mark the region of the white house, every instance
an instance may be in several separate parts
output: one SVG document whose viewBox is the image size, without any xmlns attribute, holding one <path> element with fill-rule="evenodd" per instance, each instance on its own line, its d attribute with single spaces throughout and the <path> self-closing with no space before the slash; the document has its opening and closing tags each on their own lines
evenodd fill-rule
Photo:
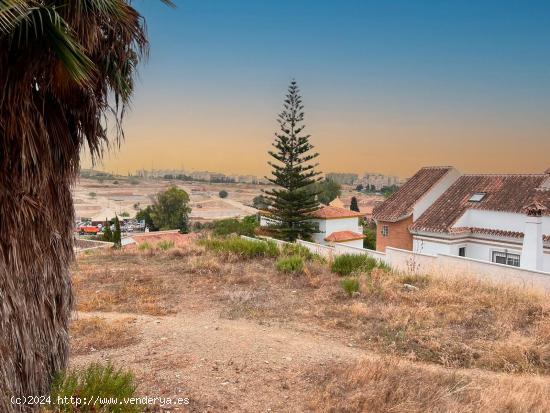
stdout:
<svg viewBox="0 0 550 413">
<path fill-rule="evenodd" d="M 377 237 L 377 250 L 384 250 L 388 246 L 429 254 L 450 254 L 542 271 L 550 271 L 550 169 L 541 174 L 471 175 L 457 173 L 456 169 L 449 167 L 431 167 L 421 169 L 399 190 L 375 210 L 373 215 L 378 224 Z"/>
<path fill-rule="evenodd" d="M 343 208 L 331 206 L 322 206 L 311 214 L 311 220 L 315 223 L 318 230 L 313 235 L 313 241 L 320 244 L 327 245 L 341 244 L 356 247 L 362 247 L 364 238 L 359 221 L 363 214 Z M 260 225 L 264 227 L 277 223 L 267 214 L 262 214 L 260 220 Z"/>
</svg>

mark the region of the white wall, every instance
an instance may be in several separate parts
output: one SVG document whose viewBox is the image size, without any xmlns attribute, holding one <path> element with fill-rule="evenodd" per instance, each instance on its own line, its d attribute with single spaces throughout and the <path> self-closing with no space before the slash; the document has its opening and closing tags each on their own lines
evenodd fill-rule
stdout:
<svg viewBox="0 0 550 413">
<path fill-rule="evenodd" d="M 350 246 L 338 244 L 333 247 L 298 240 L 297 243 L 304 246 L 313 252 L 325 257 L 330 260 L 336 255 L 345 254 L 365 254 L 382 261 L 397 271 L 409 274 L 425 274 L 444 277 L 454 277 L 469 276 L 491 282 L 516 285 L 522 287 L 537 289 L 550 294 L 550 272 L 533 271 L 511 266 L 473 259 L 444 254 L 433 255 L 417 253 L 390 247 L 386 247 L 386 253 Z M 283 240 L 277 243 L 285 243 Z"/>
<path fill-rule="evenodd" d="M 359 224 L 359 220 L 356 216 L 351 218 L 331 219 L 326 220 L 322 219 L 317 219 L 312 221 L 317 223 L 319 227 L 319 233 L 313 234 L 313 238 L 314 242 L 321 244 L 328 244 L 324 239 L 329 235 L 334 232 L 343 231 L 352 231 L 360 234 L 362 233 L 362 229 Z M 362 239 L 361 242 L 362 247 Z"/>
<path fill-rule="evenodd" d="M 413 208 L 413 222 L 417 220 L 461 175 L 458 169 L 452 168 L 428 191 L 416 202 Z"/>
<path fill-rule="evenodd" d="M 453 224 L 453 228 L 460 227 L 474 227 L 509 231 L 524 232 L 527 218 L 525 214 L 506 212 L 469 209 Z M 542 224 L 543 234 L 550 234 L 550 216 L 546 216 L 542 218 Z"/>
<path fill-rule="evenodd" d="M 458 240 L 448 240 L 444 239 L 432 240 L 427 240 L 420 236 L 413 236 L 413 252 L 434 255 L 441 254 L 458 255 L 460 247 L 466 247 L 466 258 L 492 262 L 493 251 L 508 252 L 514 254 L 521 255 L 522 248 L 521 239 L 517 240 L 517 244 L 496 241 L 482 240 L 477 240 L 469 238 Z M 550 272 L 550 246 L 544 248 L 542 271 Z"/>
<path fill-rule="evenodd" d="M 325 220 L 325 226 L 327 236 L 333 232 L 344 231 L 352 231 L 361 234 L 362 230 L 359 224 L 359 220 L 357 217 L 350 218 L 333 219 Z"/>
</svg>

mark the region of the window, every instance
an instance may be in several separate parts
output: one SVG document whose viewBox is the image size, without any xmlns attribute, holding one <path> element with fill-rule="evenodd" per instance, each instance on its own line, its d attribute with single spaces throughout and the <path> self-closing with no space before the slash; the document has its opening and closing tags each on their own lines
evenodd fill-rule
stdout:
<svg viewBox="0 0 550 413">
<path fill-rule="evenodd" d="M 516 254 L 512 254 L 507 252 L 497 251 L 493 251 L 492 256 L 492 261 L 496 263 L 502 264 L 519 267 L 520 265 L 520 255 Z"/>
<path fill-rule="evenodd" d="M 383 225 L 381 229 L 381 234 L 383 237 L 387 237 L 389 234 L 389 227 L 387 225 Z"/>
<path fill-rule="evenodd" d="M 459 246 L 458 255 L 462 257 L 466 257 L 466 247 L 460 247 Z"/>
<path fill-rule="evenodd" d="M 474 193 L 469 199 L 470 202 L 479 202 L 483 200 L 486 194 L 487 193 L 480 192 L 478 193 Z"/>
</svg>

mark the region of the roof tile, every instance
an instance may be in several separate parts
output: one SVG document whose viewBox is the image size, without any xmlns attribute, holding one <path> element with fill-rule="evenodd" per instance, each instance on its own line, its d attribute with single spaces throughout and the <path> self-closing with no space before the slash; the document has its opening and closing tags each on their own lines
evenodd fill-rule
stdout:
<svg viewBox="0 0 550 413">
<path fill-rule="evenodd" d="M 413 176 L 396 192 L 381 204 L 376 206 L 373 211 L 373 218 L 380 221 L 387 221 L 394 222 L 409 216 L 412 212 L 415 203 L 436 183 L 453 168 L 449 166 L 442 167 L 426 167 L 422 168 Z"/>
<path fill-rule="evenodd" d="M 364 238 L 364 235 L 351 231 L 338 231 L 332 233 L 323 239 L 326 241 L 331 242 L 342 242 L 355 240 L 359 240 Z"/>
</svg>

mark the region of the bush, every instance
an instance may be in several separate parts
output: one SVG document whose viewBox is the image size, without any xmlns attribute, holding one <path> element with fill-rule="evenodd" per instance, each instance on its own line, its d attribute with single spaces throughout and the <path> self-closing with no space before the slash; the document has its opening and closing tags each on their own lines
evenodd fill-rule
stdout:
<svg viewBox="0 0 550 413">
<path fill-rule="evenodd" d="M 138 245 L 138 250 L 143 251 L 152 249 L 152 245 L 148 242 L 144 242 Z"/>
<path fill-rule="evenodd" d="M 101 404 L 96 398 L 116 399 L 121 401 L 135 396 L 136 387 L 133 374 L 129 371 L 118 370 L 111 364 L 102 365 L 97 363 L 93 363 L 85 369 L 80 371 L 66 372 L 55 377 L 52 385 L 51 400 L 56 412 L 99 412 L 122 413 L 132 413 L 141 411 L 141 406 L 137 404 Z M 62 402 L 65 396 L 68 400 L 72 397 L 82 400 L 78 407 L 71 403 Z M 85 404 L 85 399 L 88 403 L 93 399 L 97 403 Z"/>
<path fill-rule="evenodd" d="M 375 259 L 363 254 L 344 254 L 336 257 L 333 262 L 331 268 L 332 271 L 340 275 L 349 275 L 355 272 L 369 272 L 378 265 Z"/>
<path fill-rule="evenodd" d="M 219 192 L 219 197 L 222 198 L 222 199 L 227 197 L 228 195 L 227 191 L 223 190 Z"/>
<path fill-rule="evenodd" d="M 123 217 L 128 217 L 131 215 L 127 212 L 125 211 L 121 213 L 120 216 Z"/>
<path fill-rule="evenodd" d="M 218 220 L 213 223 L 213 231 L 215 235 L 220 236 L 225 236 L 233 234 L 249 236 L 254 236 L 255 230 L 258 226 L 257 218 L 254 214 L 246 217 L 241 220 L 233 218 Z"/>
<path fill-rule="evenodd" d="M 220 239 L 204 239 L 199 241 L 199 244 L 204 246 L 209 250 L 225 254 L 234 254 L 243 258 L 266 257 L 275 257 L 279 255 L 279 251 L 275 243 L 271 242 L 248 240 L 236 237 L 230 237 L 232 238 Z"/>
<path fill-rule="evenodd" d="M 340 284 L 341 286 L 348 295 L 350 298 L 354 293 L 359 291 L 359 281 L 358 277 L 348 277 L 341 280 L 340 279 Z"/>
<path fill-rule="evenodd" d="M 317 254 L 313 253 L 307 248 L 302 245 L 294 243 L 289 243 L 282 246 L 281 251 L 282 255 L 289 256 L 299 256 L 306 260 L 310 261 L 314 261 L 325 262 L 324 258 Z"/>
<path fill-rule="evenodd" d="M 295 274 L 302 273 L 304 268 L 304 257 L 297 255 L 292 255 L 290 256 L 285 256 L 278 259 L 276 263 L 276 269 L 280 272 L 287 273 L 291 273 Z"/>
<path fill-rule="evenodd" d="M 163 251 L 166 251 L 174 247 L 175 245 L 174 241 L 168 240 L 164 240 L 159 242 L 158 242 L 156 246 Z"/>
</svg>

